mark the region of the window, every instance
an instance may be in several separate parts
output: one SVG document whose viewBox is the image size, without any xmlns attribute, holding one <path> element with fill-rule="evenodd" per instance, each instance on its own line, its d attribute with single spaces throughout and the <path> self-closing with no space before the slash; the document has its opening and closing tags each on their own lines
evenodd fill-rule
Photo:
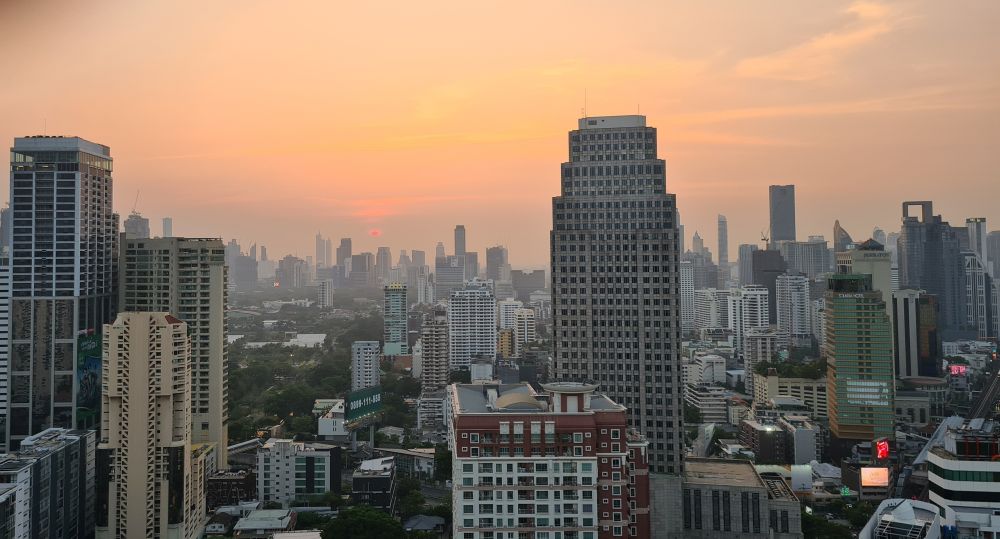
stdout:
<svg viewBox="0 0 1000 539">
<path fill-rule="evenodd" d="M 477 433 L 472 433 L 469 435 L 470 443 L 477 444 L 479 443 L 479 434 Z"/>
<path fill-rule="evenodd" d="M 614 439 L 619 439 L 620 437 L 620 430 L 618 429 L 612 429 L 611 432 L 611 438 Z"/>
<path fill-rule="evenodd" d="M 577 444 L 582 443 L 583 443 L 583 434 L 581 433 L 574 433 L 573 436 L 573 442 Z"/>
</svg>

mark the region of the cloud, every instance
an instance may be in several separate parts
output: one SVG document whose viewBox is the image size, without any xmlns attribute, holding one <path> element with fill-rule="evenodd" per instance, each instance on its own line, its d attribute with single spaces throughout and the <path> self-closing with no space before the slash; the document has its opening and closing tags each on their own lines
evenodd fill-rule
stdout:
<svg viewBox="0 0 1000 539">
<path fill-rule="evenodd" d="M 838 67 L 846 56 L 879 37 L 892 31 L 899 21 L 894 12 L 886 5 L 864 1 L 852 3 L 845 11 L 853 20 L 841 28 L 831 31 L 800 44 L 770 54 L 744 59 L 734 68 L 737 75 L 750 78 L 775 79 L 789 81 L 807 81 L 825 78 L 836 72 Z"/>
</svg>

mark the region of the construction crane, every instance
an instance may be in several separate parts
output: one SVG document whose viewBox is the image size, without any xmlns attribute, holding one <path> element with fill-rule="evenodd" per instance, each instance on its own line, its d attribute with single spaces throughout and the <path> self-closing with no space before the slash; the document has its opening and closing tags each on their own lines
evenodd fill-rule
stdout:
<svg viewBox="0 0 1000 539">
<path fill-rule="evenodd" d="M 137 213 L 136 211 L 138 199 L 140 194 L 140 190 L 137 189 L 137 193 L 134 202 L 131 212 L 133 214 Z"/>
</svg>

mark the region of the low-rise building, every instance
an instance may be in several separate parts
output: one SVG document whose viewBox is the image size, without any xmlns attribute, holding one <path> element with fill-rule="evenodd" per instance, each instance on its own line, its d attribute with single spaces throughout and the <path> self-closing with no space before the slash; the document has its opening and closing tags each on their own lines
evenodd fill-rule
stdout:
<svg viewBox="0 0 1000 539">
<path fill-rule="evenodd" d="M 915 539 L 938 539 L 942 537 L 941 528 L 942 522 L 938 512 L 938 508 L 931 503 L 908 499 L 887 499 L 882 501 L 872 515 L 868 522 L 858 535 L 858 539 L 894 539 L 898 538 Z"/>
<path fill-rule="evenodd" d="M 293 530 L 296 522 L 296 513 L 288 509 L 280 509 L 278 510 L 262 510 L 254 511 L 238 521 L 233 529 L 233 536 L 242 539 L 270 539 L 275 533 Z"/>
<path fill-rule="evenodd" d="M 317 439 L 324 441 L 344 442 L 348 440 L 351 433 L 347 430 L 345 422 L 345 404 L 343 399 L 331 399 L 329 408 L 317 417 Z"/>
<path fill-rule="evenodd" d="M 427 480 L 433 479 L 435 468 L 435 448 L 413 448 L 409 449 L 395 448 L 375 448 L 375 455 L 385 457 L 394 457 L 397 472 L 402 477 L 415 477 Z"/>
<path fill-rule="evenodd" d="M 290 439 L 269 439 L 257 453 L 257 490 L 260 501 L 276 501 L 287 507 L 294 500 L 323 494 L 334 489 L 339 480 L 340 467 L 338 460 L 333 457 L 340 449 L 335 446 L 318 443 L 297 442 Z"/>
<path fill-rule="evenodd" d="M 395 512 L 396 502 L 397 476 L 393 456 L 362 461 L 355 471 L 352 478 L 351 498 L 354 504 L 364 504 L 390 514 Z"/>
<path fill-rule="evenodd" d="M 244 501 L 255 500 L 257 496 L 257 490 L 256 475 L 254 471 L 244 470 L 236 470 L 228 471 L 220 470 L 207 478 L 205 487 L 206 497 L 206 509 L 212 511 L 221 506 L 234 505 Z"/>
<path fill-rule="evenodd" d="M 755 406 L 769 402 L 773 397 L 783 395 L 797 398 L 811 409 L 813 419 L 824 419 L 828 418 L 827 381 L 825 377 L 816 379 L 804 378 L 784 378 L 779 376 L 776 371 L 771 370 L 767 375 L 753 373 L 754 380 L 753 389 Z"/>
<path fill-rule="evenodd" d="M 704 384 L 697 385 L 686 385 L 685 390 L 685 403 L 699 411 L 702 423 L 727 423 L 729 419 L 727 405 L 731 392 L 720 386 Z"/>
</svg>

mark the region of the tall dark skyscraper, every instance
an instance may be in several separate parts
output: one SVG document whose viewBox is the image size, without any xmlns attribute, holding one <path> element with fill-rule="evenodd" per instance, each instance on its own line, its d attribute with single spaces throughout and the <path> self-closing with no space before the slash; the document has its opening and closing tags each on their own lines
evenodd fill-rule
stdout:
<svg viewBox="0 0 1000 539">
<path fill-rule="evenodd" d="M 728 222 L 726 216 L 719 214 L 718 219 L 717 236 L 718 246 L 719 288 L 725 288 L 725 284 L 729 280 L 730 276 L 728 253 Z"/>
<path fill-rule="evenodd" d="M 650 439 L 650 467 L 655 472 L 680 473 L 683 448 L 681 368 L 679 358 L 681 333 L 678 236 L 674 195 L 666 193 L 665 161 L 657 158 L 657 131 L 647 126 L 644 115 L 582 118 L 577 129 L 568 134 L 569 161 L 562 164 L 561 195 L 553 198 L 553 229 L 551 233 L 552 289 L 556 376 L 565 379 L 589 379 L 598 382 L 611 398 L 629 408 L 629 423 Z"/>
<path fill-rule="evenodd" d="M 118 243 L 118 216 L 112 211 L 112 160 L 109 147 L 74 137 L 42 137 L 16 138 L 11 153 L 11 195 L 13 219 L 11 266 L 10 400 L 7 431 L 14 448 L 25 437 L 51 427 L 95 427 L 99 418 L 101 373 L 100 332 L 103 324 L 113 320 L 116 313 L 116 267 Z"/>
<path fill-rule="evenodd" d="M 902 227 L 898 241 L 899 287 L 925 290 L 929 294 L 937 296 L 940 308 L 938 322 L 942 330 L 956 330 L 966 323 L 964 277 L 964 259 L 961 255 L 961 237 L 967 237 L 967 231 L 961 235 L 938 215 L 933 215 L 933 204 L 929 201 L 909 201 L 902 204 Z M 911 206 L 919 206 L 921 210 L 920 217 L 908 215 Z"/>
<path fill-rule="evenodd" d="M 456 225 L 454 232 L 454 239 L 455 255 L 464 255 L 466 252 L 466 233 L 464 225 Z"/>
<path fill-rule="evenodd" d="M 334 262 L 335 265 L 343 266 L 346 260 L 350 258 L 353 254 L 352 249 L 352 238 L 342 238 L 338 247 L 336 250 L 336 259 Z"/>
<path fill-rule="evenodd" d="M 509 274 L 510 270 L 508 262 L 508 251 L 506 247 L 501 245 L 487 248 L 486 253 L 486 278 L 495 281 L 501 281 L 503 276 L 509 281 Z"/>
<path fill-rule="evenodd" d="M 776 246 L 778 241 L 796 240 L 795 193 L 795 185 L 771 185 L 769 189 L 770 221 L 770 239 L 772 247 Z"/>
<path fill-rule="evenodd" d="M 784 259 L 779 251 L 769 249 L 752 251 L 751 255 L 752 259 L 751 267 L 753 283 L 764 287 L 768 289 L 769 321 L 772 325 L 777 323 L 777 307 L 776 303 L 777 293 L 777 278 L 786 272 L 788 267 Z"/>
</svg>

